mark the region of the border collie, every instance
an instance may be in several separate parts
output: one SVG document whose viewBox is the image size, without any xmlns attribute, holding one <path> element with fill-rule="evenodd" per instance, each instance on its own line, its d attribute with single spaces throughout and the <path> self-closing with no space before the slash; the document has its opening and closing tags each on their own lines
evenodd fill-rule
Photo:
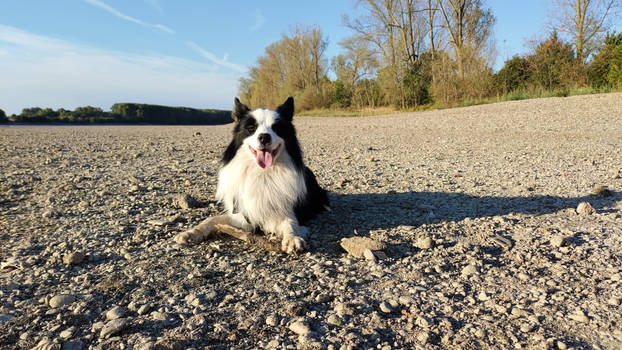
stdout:
<svg viewBox="0 0 622 350">
<path fill-rule="evenodd" d="M 326 192 L 319 185 L 312 171 L 304 165 L 302 153 L 292 121 L 294 112 L 294 99 L 290 97 L 274 111 L 265 109 L 251 110 L 235 98 L 232 114 L 235 124 L 232 140 L 223 155 L 219 173 L 216 197 L 226 210 L 226 214 L 207 219 L 194 228 L 179 235 L 176 242 L 183 244 L 201 242 L 215 233 L 214 224 L 229 224 L 244 230 L 251 231 L 258 228 L 267 233 L 272 233 L 281 237 L 281 249 L 289 254 L 302 251 L 306 245 L 304 238 L 308 231 L 304 224 L 328 207 L 328 198 Z"/>
</svg>

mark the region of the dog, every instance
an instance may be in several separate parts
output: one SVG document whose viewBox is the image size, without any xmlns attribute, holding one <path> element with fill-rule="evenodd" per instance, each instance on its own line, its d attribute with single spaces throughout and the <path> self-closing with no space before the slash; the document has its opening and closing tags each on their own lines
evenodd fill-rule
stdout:
<svg viewBox="0 0 622 350">
<path fill-rule="evenodd" d="M 294 108 L 294 99 L 290 97 L 275 110 L 261 109 L 251 110 L 235 97 L 232 115 L 235 123 L 232 140 L 224 152 L 219 172 L 216 198 L 224 207 L 226 214 L 207 219 L 192 229 L 179 235 L 176 240 L 181 244 L 196 243 L 204 240 L 216 233 L 215 224 L 228 224 L 247 231 L 252 231 L 258 228 L 267 233 L 275 234 L 281 238 L 281 249 L 290 255 L 306 249 L 305 239 L 309 229 L 304 225 L 323 211 L 330 208 L 326 191 L 320 187 L 313 172 L 305 165 L 293 122 Z"/>
</svg>

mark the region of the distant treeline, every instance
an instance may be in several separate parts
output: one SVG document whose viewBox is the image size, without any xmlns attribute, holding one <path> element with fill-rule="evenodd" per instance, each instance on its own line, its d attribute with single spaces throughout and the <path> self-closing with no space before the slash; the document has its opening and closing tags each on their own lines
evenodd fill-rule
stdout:
<svg viewBox="0 0 622 350">
<path fill-rule="evenodd" d="M 72 111 L 61 108 L 57 110 L 35 107 L 23 109 L 21 114 L 15 114 L 7 118 L 4 111 L 0 110 L 0 123 L 4 122 L 25 123 L 78 124 L 153 124 L 204 125 L 226 124 L 232 122 L 231 111 L 207 109 L 198 109 L 183 107 L 173 107 L 147 104 L 125 103 L 118 103 L 113 105 L 110 112 L 104 111 L 100 108 L 89 106 L 79 107 Z"/>
</svg>

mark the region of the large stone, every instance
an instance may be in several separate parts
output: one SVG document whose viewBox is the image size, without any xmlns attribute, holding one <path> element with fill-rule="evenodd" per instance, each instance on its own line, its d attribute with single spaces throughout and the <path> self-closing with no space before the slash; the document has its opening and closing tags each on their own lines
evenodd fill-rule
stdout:
<svg viewBox="0 0 622 350">
<path fill-rule="evenodd" d="M 53 297 L 49 300 L 49 306 L 53 308 L 57 308 L 69 305 L 73 303 L 76 299 L 75 295 L 62 294 L 61 295 L 57 295 Z"/>
<path fill-rule="evenodd" d="M 126 327 L 128 323 L 128 319 L 124 318 L 119 318 L 110 321 L 104 325 L 101 331 L 100 336 L 102 339 L 120 332 L 121 331 Z"/>
<path fill-rule="evenodd" d="M 340 243 L 342 248 L 351 255 L 355 257 L 360 258 L 364 257 L 364 253 L 367 248 L 372 251 L 382 250 L 386 250 L 386 245 L 383 243 L 372 239 L 367 237 L 363 237 L 355 236 L 356 237 L 343 238 Z"/>
</svg>

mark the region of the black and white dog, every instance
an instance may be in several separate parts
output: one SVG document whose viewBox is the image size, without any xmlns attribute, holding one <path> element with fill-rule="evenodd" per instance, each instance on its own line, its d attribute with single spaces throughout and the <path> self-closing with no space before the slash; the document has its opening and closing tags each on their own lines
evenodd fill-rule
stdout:
<svg viewBox="0 0 622 350">
<path fill-rule="evenodd" d="M 221 168 L 219 172 L 216 199 L 225 206 L 226 214 L 208 219 L 189 231 L 184 232 L 177 237 L 177 243 L 200 242 L 215 233 L 214 224 L 229 224 L 244 230 L 251 231 L 258 227 L 267 233 L 274 233 L 282 238 L 282 250 L 290 254 L 303 250 L 305 246 L 304 237 L 308 231 L 304 224 L 328 207 L 328 198 L 326 193 L 319 185 L 312 171 L 304 165 L 301 150 L 292 121 L 294 112 L 294 99 L 290 97 L 275 110 L 257 109 L 252 111 L 236 98 L 232 115 L 235 121 L 233 138 L 223 155 Z"/>
</svg>

